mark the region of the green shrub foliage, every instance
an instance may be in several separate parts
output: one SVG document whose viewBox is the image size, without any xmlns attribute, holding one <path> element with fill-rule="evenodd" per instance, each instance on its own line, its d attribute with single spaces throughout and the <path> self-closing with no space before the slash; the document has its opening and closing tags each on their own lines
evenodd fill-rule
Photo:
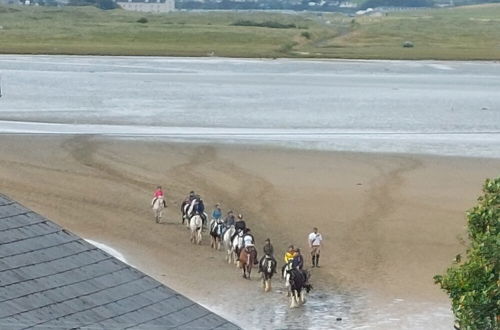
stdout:
<svg viewBox="0 0 500 330">
<path fill-rule="evenodd" d="M 462 263 L 458 254 L 456 264 L 449 268 L 444 275 L 437 275 L 433 278 L 450 297 L 452 302 L 452 309 L 460 329 L 499 329 L 500 307 L 499 273 L 500 265 L 500 177 L 493 179 L 488 179 L 483 187 L 484 195 L 478 199 L 478 205 L 468 211 L 468 232 L 470 243 L 466 253 L 466 260 Z"/>
</svg>

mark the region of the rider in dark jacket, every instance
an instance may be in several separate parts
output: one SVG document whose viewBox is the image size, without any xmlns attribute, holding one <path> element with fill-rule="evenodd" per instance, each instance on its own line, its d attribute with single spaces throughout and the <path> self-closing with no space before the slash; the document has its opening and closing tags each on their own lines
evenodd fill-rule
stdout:
<svg viewBox="0 0 500 330">
<path fill-rule="evenodd" d="M 204 211 L 205 207 L 204 206 L 203 200 L 200 198 L 199 197 L 198 202 L 196 205 L 196 212 L 201 216 L 203 223 L 203 225 L 206 225 L 207 220 Z"/>
<path fill-rule="evenodd" d="M 230 210 L 230 212 L 229 210 L 225 219 L 224 218 L 224 223 L 226 227 L 227 228 L 228 228 L 235 225 L 235 218 L 232 210 Z"/>
<path fill-rule="evenodd" d="M 269 238 L 268 237 L 265 241 L 265 244 L 263 248 L 264 255 L 263 256 L 260 260 L 259 265 L 262 265 L 264 260 L 267 258 L 269 258 L 275 261 L 276 264 L 276 261 L 274 257 L 274 249 L 272 244 L 271 243 Z M 259 274 L 261 271 L 260 266 L 259 268 Z"/>
<path fill-rule="evenodd" d="M 303 269 L 304 261 L 303 256 L 302 256 L 299 248 L 298 247 L 295 251 L 295 254 L 293 258 L 292 267 L 302 270 Z"/>
<path fill-rule="evenodd" d="M 241 233 L 244 233 L 246 228 L 246 224 L 241 214 L 238 214 L 238 219 L 235 223 L 235 229 L 236 229 L 235 233 L 231 239 L 231 241 L 234 240 L 234 237 Z"/>
</svg>

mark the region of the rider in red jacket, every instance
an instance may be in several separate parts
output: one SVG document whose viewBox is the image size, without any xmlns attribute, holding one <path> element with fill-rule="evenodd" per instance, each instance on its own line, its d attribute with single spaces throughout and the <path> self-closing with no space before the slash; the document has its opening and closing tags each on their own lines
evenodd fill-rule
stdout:
<svg viewBox="0 0 500 330">
<path fill-rule="evenodd" d="M 164 198 L 164 196 L 164 194 L 161 186 L 157 186 L 157 188 L 154 193 L 153 198 L 152 205 L 154 205 L 154 204 L 158 198 Z M 165 199 L 163 199 L 164 206 L 166 207 L 166 203 Z"/>
</svg>

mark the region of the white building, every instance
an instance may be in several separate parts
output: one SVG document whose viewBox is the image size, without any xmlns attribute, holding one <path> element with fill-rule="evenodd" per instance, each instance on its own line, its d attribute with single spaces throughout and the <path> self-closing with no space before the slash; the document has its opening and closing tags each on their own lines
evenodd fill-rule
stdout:
<svg viewBox="0 0 500 330">
<path fill-rule="evenodd" d="M 116 3 L 122 8 L 126 10 L 145 12 L 158 13 L 163 13 L 170 12 L 175 10 L 175 0 L 118 0 Z"/>
</svg>

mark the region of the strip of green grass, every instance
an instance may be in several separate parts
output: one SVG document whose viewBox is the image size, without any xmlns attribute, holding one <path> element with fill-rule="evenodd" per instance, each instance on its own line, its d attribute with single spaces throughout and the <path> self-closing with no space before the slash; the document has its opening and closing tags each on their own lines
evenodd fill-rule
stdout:
<svg viewBox="0 0 500 330">
<path fill-rule="evenodd" d="M 352 18 L 334 14 L 301 13 L 296 15 L 258 12 L 180 12 L 158 15 L 130 12 L 122 10 L 103 11 L 90 7 L 81 8 L 71 7 L 58 8 L 40 7 L 0 7 L 0 53 L 60 54 L 131 55 L 199 56 L 211 55 L 237 57 L 311 57 L 336 58 L 423 59 L 440 59 L 463 60 L 473 59 L 500 60 L 500 5 L 488 5 L 446 9 L 438 9 L 392 14 L 381 17 L 360 17 Z M 412 48 L 403 48 L 402 43 L 408 39 L 416 45 Z M 241 21 L 253 22 L 254 26 L 234 26 Z M 297 28 L 267 28 L 271 21 L 273 26 L 297 26 Z M 148 23 L 137 23 L 141 17 L 145 17 Z"/>
</svg>

